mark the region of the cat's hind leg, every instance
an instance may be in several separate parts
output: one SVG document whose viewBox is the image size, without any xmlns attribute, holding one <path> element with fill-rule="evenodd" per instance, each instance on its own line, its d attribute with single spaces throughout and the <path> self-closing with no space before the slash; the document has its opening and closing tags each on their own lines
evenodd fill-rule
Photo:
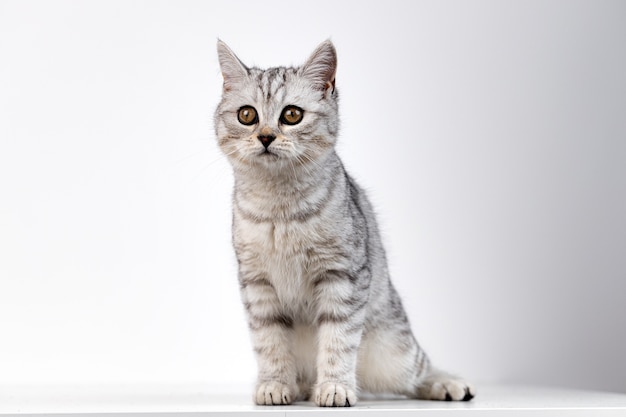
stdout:
<svg viewBox="0 0 626 417">
<path fill-rule="evenodd" d="M 430 367 L 430 360 L 414 339 L 409 328 L 403 325 L 398 327 L 394 327 L 369 329 L 365 332 L 359 349 L 357 365 L 357 377 L 359 389 L 371 393 L 391 393 L 415 398 L 417 384 L 428 374 Z"/>
<path fill-rule="evenodd" d="M 475 394 L 473 386 L 462 379 L 432 367 L 429 359 L 424 351 L 418 344 L 407 326 L 401 326 L 367 331 L 364 335 L 359 351 L 357 370 L 357 377 L 359 388 L 372 393 L 390 393 L 402 395 L 412 398 L 432 400 L 465 401 L 471 400 Z"/>
</svg>

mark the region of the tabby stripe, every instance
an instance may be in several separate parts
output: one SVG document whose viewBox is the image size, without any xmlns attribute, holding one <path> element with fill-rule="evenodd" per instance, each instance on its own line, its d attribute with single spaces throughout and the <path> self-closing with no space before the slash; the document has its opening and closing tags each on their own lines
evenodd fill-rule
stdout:
<svg viewBox="0 0 626 417">
<path fill-rule="evenodd" d="M 276 297 L 273 293 L 272 296 L 259 299 L 253 302 L 247 301 L 243 303 L 246 311 L 252 314 L 259 315 L 260 317 L 259 311 L 263 311 L 273 309 L 276 303 Z"/>
<path fill-rule="evenodd" d="M 369 260 L 366 259 L 362 266 L 358 267 L 358 268 L 355 273 L 356 276 L 360 276 L 365 273 L 367 272 L 368 275 L 371 274 L 370 266 L 369 264 Z"/>
<path fill-rule="evenodd" d="M 403 307 L 398 295 L 396 292 L 392 292 L 391 294 L 390 292 L 390 298 L 391 298 L 389 306 L 391 310 L 392 314 L 392 316 L 399 319 L 402 318 L 403 322 L 406 315 L 406 314 Z"/>
<path fill-rule="evenodd" d="M 341 323 L 348 322 L 352 317 L 355 313 L 364 308 L 367 304 L 367 299 L 366 299 L 351 309 L 349 313 L 343 314 L 338 313 L 334 312 L 323 312 L 319 313 L 316 319 L 316 324 L 320 325 L 328 323 Z"/>
<path fill-rule="evenodd" d="M 329 270 L 315 278 L 312 283 L 314 289 L 323 284 L 331 284 L 346 280 L 351 283 L 355 283 L 357 281 L 357 277 L 345 271 L 337 270 Z"/>
<path fill-rule="evenodd" d="M 247 288 L 249 286 L 259 286 L 263 287 L 264 286 L 268 287 L 273 288 L 273 286 L 270 281 L 266 278 L 262 276 L 252 276 L 254 277 L 246 278 L 240 278 L 240 288 L 243 289 Z"/>
<path fill-rule="evenodd" d="M 283 352 L 278 350 L 276 345 L 271 345 L 267 346 L 254 346 L 253 350 L 256 354 L 265 356 L 266 357 L 277 357 L 277 360 L 283 360 L 285 359 L 281 356 Z"/>
<path fill-rule="evenodd" d="M 331 345 L 324 348 L 325 352 L 331 355 L 342 355 L 352 353 L 358 349 L 358 345 L 356 344 L 350 344 L 352 345 L 343 346 L 339 347 Z"/>
<path fill-rule="evenodd" d="M 359 293 L 362 292 L 366 292 L 369 294 L 371 279 L 371 275 L 369 275 L 364 278 L 360 280 L 359 281 L 359 285 L 355 288 Z"/>
<path fill-rule="evenodd" d="M 371 259 L 369 246 L 370 242 L 370 233 L 369 226 L 367 221 L 367 217 L 364 212 L 360 204 L 360 193 L 358 189 L 344 168 L 344 173 L 345 179 L 348 185 L 349 190 L 348 194 L 350 197 L 350 199 L 357 211 L 360 216 L 359 218 L 363 223 L 365 234 L 365 259 Z"/>
<path fill-rule="evenodd" d="M 423 350 L 418 346 L 418 351 L 416 359 L 417 371 L 416 376 L 418 379 L 422 377 L 428 371 L 430 367 L 430 363 L 429 359 Z"/>
<path fill-rule="evenodd" d="M 348 335 L 358 333 L 362 333 L 364 330 L 364 326 L 362 322 L 361 321 L 357 321 L 357 322 L 352 323 L 347 327 L 342 327 L 342 330 L 341 328 L 343 334 Z"/>
<path fill-rule="evenodd" d="M 309 138 L 310 135 L 314 133 L 317 129 L 317 128 L 318 127 L 313 124 L 307 127 L 304 127 L 298 130 L 297 133 L 300 137 L 305 138 L 310 141 L 314 139 L 313 138 Z M 310 122 L 313 123 L 313 121 Z"/>
<path fill-rule="evenodd" d="M 260 330 L 264 328 L 277 325 L 284 328 L 293 328 L 293 319 L 286 315 L 282 314 L 278 314 L 261 317 L 250 314 L 249 326 L 251 330 Z"/>
</svg>

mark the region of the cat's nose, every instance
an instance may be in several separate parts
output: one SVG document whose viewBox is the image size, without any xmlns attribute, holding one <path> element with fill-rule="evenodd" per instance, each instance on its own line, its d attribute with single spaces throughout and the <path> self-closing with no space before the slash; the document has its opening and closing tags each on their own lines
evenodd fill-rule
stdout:
<svg viewBox="0 0 626 417">
<path fill-rule="evenodd" d="M 276 139 L 276 136 L 274 135 L 258 135 L 257 137 L 260 142 L 262 143 L 265 148 L 266 150 L 272 142 Z"/>
</svg>

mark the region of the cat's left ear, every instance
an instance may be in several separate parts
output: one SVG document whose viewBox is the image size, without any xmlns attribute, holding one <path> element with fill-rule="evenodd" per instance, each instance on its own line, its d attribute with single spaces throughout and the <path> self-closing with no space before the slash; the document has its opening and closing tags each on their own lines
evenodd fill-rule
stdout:
<svg viewBox="0 0 626 417">
<path fill-rule="evenodd" d="M 330 40 L 327 40 L 319 45 L 306 62 L 299 70 L 301 75 L 308 78 L 314 82 L 316 88 L 326 93 L 332 94 L 335 90 L 335 77 L 337 65 L 337 56 L 335 48 Z"/>
<path fill-rule="evenodd" d="M 248 75 L 249 71 L 247 67 L 243 63 L 225 43 L 218 39 L 217 47 L 219 63 L 220 63 L 221 70 L 224 80 L 224 90 L 229 91 L 234 84 Z"/>
</svg>

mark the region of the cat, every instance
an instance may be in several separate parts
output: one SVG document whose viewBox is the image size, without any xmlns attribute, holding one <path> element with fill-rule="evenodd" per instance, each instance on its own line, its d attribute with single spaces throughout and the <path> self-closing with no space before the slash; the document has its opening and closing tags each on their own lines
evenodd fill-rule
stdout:
<svg viewBox="0 0 626 417">
<path fill-rule="evenodd" d="M 337 90 L 334 83 L 338 57 L 330 40 L 319 45 L 304 65 L 297 67 L 276 67 L 264 70 L 247 66 L 219 39 L 217 48 L 223 81 L 222 97 L 215 112 L 214 121 L 218 145 L 231 163 L 234 175 L 232 238 L 238 264 L 239 283 L 258 366 L 258 378 L 254 399 L 258 405 L 279 405 L 309 399 L 319 406 L 352 406 L 356 404 L 358 391 L 400 394 L 411 398 L 441 400 L 471 400 L 475 394 L 474 387 L 460 378 L 434 368 L 413 335 L 399 296 L 390 281 L 385 254 L 372 207 L 363 191 L 346 171 L 335 150 L 339 127 Z"/>
</svg>

